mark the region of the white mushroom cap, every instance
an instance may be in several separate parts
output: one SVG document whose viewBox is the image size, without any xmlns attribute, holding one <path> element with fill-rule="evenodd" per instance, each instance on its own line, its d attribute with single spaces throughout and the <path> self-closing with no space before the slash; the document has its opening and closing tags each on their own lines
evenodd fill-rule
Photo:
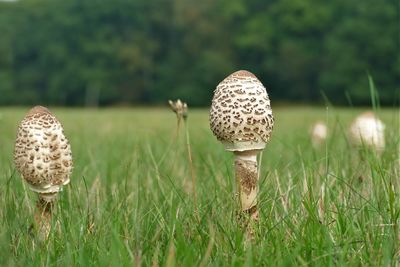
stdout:
<svg viewBox="0 0 400 267">
<path fill-rule="evenodd" d="M 221 82 L 219 84 L 215 90 L 210 113 L 210 127 L 216 138 L 225 145 L 225 149 L 229 151 L 243 151 L 264 149 L 270 137 L 273 128 L 274 120 L 269 98 L 265 88 L 252 72 L 241 70 L 230 75 Z"/>
<path fill-rule="evenodd" d="M 318 121 L 312 126 L 311 131 L 311 139 L 314 146 L 318 146 L 322 144 L 326 140 L 328 131 L 327 127 L 325 123 L 321 121 Z"/>
<path fill-rule="evenodd" d="M 70 145 L 67 139 L 64 135 L 63 128 L 59 121 L 53 116 L 46 107 L 36 106 L 30 110 L 20 124 L 18 130 L 14 153 L 14 161 L 17 169 L 28 184 L 31 190 L 40 193 L 55 193 L 62 190 L 62 186 L 69 183 L 72 170 L 72 155 Z"/>
<path fill-rule="evenodd" d="M 350 127 L 350 137 L 353 145 L 360 146 L 365 145 L 369 147 L 373 148 L 379 151 L 384 149 L 385 145 L 385 141 L 384 132 L 385 126 L 381 120 L 375 116 L 374 112 L 365 112 L 357 117 L 352 123 Z"/>
</svg>

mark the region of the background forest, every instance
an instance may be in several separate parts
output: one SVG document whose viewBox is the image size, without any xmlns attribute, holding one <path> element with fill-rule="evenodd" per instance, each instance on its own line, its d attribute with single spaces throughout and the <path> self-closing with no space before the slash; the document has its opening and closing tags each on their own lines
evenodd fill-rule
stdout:
<svg viewBox="0 0 400 267">
<path fill-rule="evenodd" d="M 273 102 L 322 103 L 327 99 L 333 103 L 343 105 L 370 105 L 368 74 L 372 76 L 378 89 L 381 103 L 390 106 L 398 105 L 400 87 L 399 16 L 400 5 L 398 0 L 344 0 L 328 1 L 306 0 L 138 0 L 68 0 L 23 0 L 12 2 L 0 2 L 0 105 L 31 105 L 35 104 L 84 106 L 138 104 L 143 105 L 164 103 L 168 99 L 181 98 L 193 106 L 208 106 L 215 86 L 228 74 L 238 69 L 247 69 L 255 73 L 266 86 Z"/>
</svg>

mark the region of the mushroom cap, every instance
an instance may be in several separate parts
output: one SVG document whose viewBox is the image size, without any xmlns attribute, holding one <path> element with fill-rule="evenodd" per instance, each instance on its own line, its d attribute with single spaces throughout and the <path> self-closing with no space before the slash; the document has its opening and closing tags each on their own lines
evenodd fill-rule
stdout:
<svg viewBox="0 0 400 267">
<path fill-rule="evenodd" d="M 375 149 L 379 151 L 384 149 L 385 145 L 385 138 L 384 134 L 385 126 L 383 122 L 372 112 L 366 112 L 361 114 L 357 117 L 355 119 L 352 123 L 350 127 L 350 138 L 353 145 L 358 146 L 366 145 L 367 146 Z"/>
<path fill-rule="evenodd" d="M 37 114 L 41 113 L 40 114 L 46 113 L 44 114 L 51 114 L 51 112 L 45 107 L 38 105 L 40 106 L 36 106 L 29 110 L 29 113 L 28 111 L 27 116 Z"/>
<path fill-rule="evenodd" d="M 323 121 L 318 121 L 312 126 L 311 130 L 311 134 L 310 132 L 312 142 L 314 146 L 318 146 L 320 145 L 326 140 L 327 136 L 328 129 L 326 125 Z"/>
<path fill-rule="evenodd" d="M 20 124 L 18 129 L 14 152 L 14 161 L 17 169 L 28 184 L 32 191 L 40 193 L 55 193 L 62 190 L 62 186 L 69 183 L 73 165 L 70 144 L 64 134 L 62 125 L 51 113 L 46 107 L 36 106 L 30 110 Z"/>
<path fill-rule="evenodd" d="M 274 123 L 274 119 L 268 95 L 265 88 L 255 75 L 248 71 L 241 70 L 231 74 L 218 84 L 214 92 L 210 113 L 210 127 L 214 135 L 225 145 L 225 149 L 229 151 L 243 151 L 264 149 L 270 137 Z"/>
</svg>

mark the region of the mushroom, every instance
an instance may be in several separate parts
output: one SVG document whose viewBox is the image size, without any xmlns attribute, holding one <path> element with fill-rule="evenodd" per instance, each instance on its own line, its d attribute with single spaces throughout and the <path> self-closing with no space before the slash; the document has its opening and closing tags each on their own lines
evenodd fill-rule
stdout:
<svg viewBox="0 0 400 267">
<path fill-rule="evenodd" d="M 248 71 L 241 70 L 231 74 L 218 84 L 214 92 L 210 114 L 210 127 L 216 138 L 224 144 L 226 150 L 234 152 L 235 160 L 235 173 L 242 214 L 248 214 L 251 220 L 258 221 L 257 199 L 258 189 L 258 177 L 257 156 L 259 152 L 263 150 L 270 138 L 273 129 L 274 121 L 268 95 L 265 88 L 255 75 Z"/>
<path fill-rule="evenodd" d="M 310 134 L 311 136 L 311 140 L 314 147 L 318 147 L 322 145 L 325 141 L 327 137 L 327 128 L 326 124 L 322 121 L 318 121 L 312 126 Z"/>
<path fill-rule="evenodd" d="M 385 126 L 383 122 L 371 111 L 360 114 L 351 124 L 349 134 L 350 140 L 354 146 L 359 147 L 363 147 L 370 148 L 374 150 L 379 153 L 383 151 L 385 147 L 385 138 L 384 134 Z"/>
<path fill-rule="evenodd" d="M 39 197 L 37 204 L 37 212 L 35 215 L 35 220 L 39 230 L 40 238 L 47 238 L 50 231 L 50 225 L 53 207 L 57 195 L 62 189 L 62 187 L 70 182 L 70 176 L 72 172 L 72 155 L 70 145 L 64 134 L 62 125 L 51 113 L 47 108 L 40 106 L 36 106 L 28 112 L 20 124 L 18 129 L 14 153 L 14 161 L 17 169 L 32 191 L 38 193 Z"/>
</svg>

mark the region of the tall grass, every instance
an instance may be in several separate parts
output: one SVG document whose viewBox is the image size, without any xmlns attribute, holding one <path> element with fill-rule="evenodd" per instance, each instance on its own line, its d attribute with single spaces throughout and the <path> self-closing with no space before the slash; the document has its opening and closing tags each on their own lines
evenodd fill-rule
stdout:
<svg viewBox="0 0 400 267">
<path fill-rule="evenodd" d="M 176 130 L 176 117 L 168 109 L 102 109 L 98 110 L 56 109 L 52 110 L 63 123 L 72 146 L 75 166 L 71 182 L 59 196 L 55 215 L 60 219 L 60 230 L 54 231 L 46 242 L 39 243 L 29 228 L 33 220 L 35 195 L 28 190 L 15 170 L 12 161 L 13 144 L 17 125 L 26 110 L 19 108 L 0 108 L 0 221 L 0 266 L 140 266 L 205 266 L 209 265 L 280 266 L 304 265 L 325 266 L 370 266 L 399 264 L 400 257 L 398 224 L 400 211 L 399 184 L 400 171 L 399 150 L 399 110 L 381 109 L 379 114 L 387 126 L 387 148 L 379 158 L 372 151 L 367 154 L 366 163 L 361 162 L 356 151 L 352 150 L 345 137 L 349 122 L 362 110 L 329 108 L 329 113 L 320 108 L 275 108 L 276 126 L 271 140 L 263 154 L 260 178 L 260 219 L 254 243 L 246 247 L 242 244 L 245 237 L 236 222 L 235 184 L 232 153 L 226 152 L 208 130 L 208 110 L 190 110 L 190 145 L 196 179 L 198 220 L 194 211 L 192 179 L 185 137 L 179 135 L 175 145 L 170 145 Z M 312 149 L 307 130 L 316 119 L 328 121 L 330 134 L 327 144 L 319 149 Z"/>
</svg>

